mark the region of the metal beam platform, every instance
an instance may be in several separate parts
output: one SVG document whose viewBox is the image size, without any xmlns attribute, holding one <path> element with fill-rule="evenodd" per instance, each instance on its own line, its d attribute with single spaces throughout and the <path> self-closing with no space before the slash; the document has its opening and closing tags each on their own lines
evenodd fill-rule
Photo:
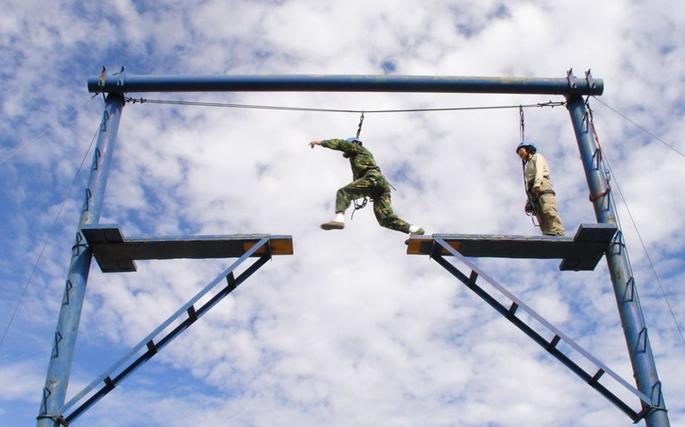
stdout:
<svg viewBox="0 0 685 427">
<path fill-rule="evenodd" d="M 157 237 L 126 239 L 120 231 L 117 225 L 99 225 L 82 226 L 81 231 L 91 249 L 103 273 L 136 271 L 135 260 L 140 260 L 190 258 L 195 259 L 218 258 L 233 258 L 241 256 L 264 237 L 268 242 L 251 256 L 260 256 L 269 251 L 270 255 L 293 255 L 293 243 L 292 236 L 260 234 L 244 234 L 213 236 L 187 236 Z"/>
<path fill-rule="evenodd" d="M 432 255 L 436 240 L 441 239 L 463 255 L 469 257 L 489 257 L 512 258 L 545 259 L 562 259 L 560 270 L 567 271 L 593 270 L 606 251 L 617 230 L 616 224 L 584 224 L 580 225 L 574 237 L 499 235 L 435 234 L 431 236 L 412 236 L 408 241 L 407 253 L 415 255 Z M 441 255 L 451 255 L 446 249 L 442 248 Z"/>
</svg>

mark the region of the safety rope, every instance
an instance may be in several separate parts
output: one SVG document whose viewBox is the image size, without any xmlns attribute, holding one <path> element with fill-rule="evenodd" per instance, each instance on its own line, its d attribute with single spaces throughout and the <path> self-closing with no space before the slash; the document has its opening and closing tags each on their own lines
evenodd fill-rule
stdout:
<svg viewBox="0 0 685 427">
<path fill-rule="evenodd" d="M 368 202 L 368 197 L 365 197 L 360 201 L 356 199 L 353 201 L 354 209 L 351 215 L 351 221 L 353 218 L 355 212 L 364 208 L 365 208 Z M 364 120 L 364 113 L 362 110 L 360 117 L 356 134 L 356 138 L 359 139 L 361 133 L 362 127 Z"/>
<path fill-rule="evenodd" d="M 523 106 L 519 105 L 520 126 L 520 141 L 522 144 L 525 140 L 525 120 Z"/>
<path fill-rule="evenodd" d="M 619 116 L 632 124 L 636 127 L 652 137 L 666 146 L 681 156 L 685 158 L 685 153 L 679 150 L 672 144 L 670 144 L 655 134 L 631 119 L 624 114 L 602 101 L 598 97 L 594 96 L 592 98 L 609 109 Z M 587 99 L 586 102 L 587 105 Z"/>
<path fill-rule="evenodd" d="M 43 137 L 48 132 L 54 129 L 52 125 L 48 124 L 40 131 L 29 139 L 27 140 L 22 140 L 15 149 L 8 150 L 9 154 L 0 159 L 0 166 L 4 165 L 7 162 L 14 157 L 25 148 L 33 144 Z M 85 106 L 97 96 L 97 94 L 91 97 L 78 108 L 75 108 L 63 119 L 63 123 L 71 122 L 79 112 L 83 110 Z"/>
<path fill-rule="evenodd" d="M 609 161 L 603 153 L 600 158 L 602 164 L 606 167 L 605 172 L 609 178 L 613 175 L 616 188 L 623 202 L 634 229 L 637 235 L 661 293 L 663 299 L 666 304 L 672 318 L 681 341 L 685 346 L 685 337 L 672 307 L 667 297 L 660 277 L 657 272 L 651 257 L 630 209 L 617 180 L 611 169 Z M 585 102 L 588 114 L 589 125 L 600 152 L 602 152 L 601 146 L 594 122 L 593 117 L 593 113 L 589 103 L 589 96 Z M 608 189 L 606 192 L 613 202 L 613 193 Z M 620 228 L 622 229 L 618 215 L 616 215 L 616 220 Z M 633 271 L 629 272 L 630 277 L 633 277 Z M 610 182 L 607 178 L 607 184 Z M 625 256 L 628 257 L 627 251 Z M 591 194 L 591 201 L 593 197 Z"/>
<path fill-rule="evenodd" d="M 525 170 L 526 160 L 522 159 L 521 163 L 522 165 L 522 172 L 524 187 L 524 191 L 527 196 L 527 203 L 525 211 L 525 214 L 530 217 L 534 228 L 541 226 L 535 221 L 537 217 L 537 210 L 535 201 L 533 197 L 530 193 L 528 189 L 528 184 L 526 180 L 525 174 Z M 523 105 L 518 105 L 519 113 L 520 141 L 523 144 L 525 140 L 525 118 L 524 114 Z"/>
<path fill-rule="evenodd" d="M 33 265 L 32 269 L 23 287 L 17 302 L 0 339 L 0 349 L 6 338 L 29 286 L 41 260 L 50 239 L 55 231 L 57 223 L 61 216 L 63 210 L 68 199 L 68 194 L 75 185 L 94 142 L 102 126 L 102 121 L 101 121 L 86 150 L 80 164 L 72 181 L 62 198 L 62 202 L 52 224 Z"/>
<path fill-rule="evenodd" d="M 359 122 L 358 127 L 356 134 L 356 138 L 359 138 L 361 132 L 364 119 L 364 113 L 362 110 Z"/>
<path fill-rule="evenodd" d="M 210 107 L 245 109 L 269 110 L 290 111 L 317 112 L 344 113 L 364 113 L 368 114 L 381 113 L 399 113 L 422 112 L 456 111 L 479 110 L 514 109 L 521 108 L 535 108 L 563 106 L 567 103 L 559 101 L 551 101 L 533 104 L 515 105 L 481 106 L 429 108 L 391 109 L 376 109 L 370 110 L 318 108 L 306 107 L 283 106 L 248 104 L 210 102 L 185 101 L 181 100 L 165 100 L 128 97 L 125 101 L 130 103 L 174 105 Z"/>
</svg>

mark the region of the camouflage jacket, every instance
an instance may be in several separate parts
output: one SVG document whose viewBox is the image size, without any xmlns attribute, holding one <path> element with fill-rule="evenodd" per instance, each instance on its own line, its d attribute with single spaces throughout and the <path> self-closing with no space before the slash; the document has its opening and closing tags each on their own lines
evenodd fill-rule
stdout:
<svg viewBox="0 0 685 427">
<path fill-rule="evenodd" d="M 363 176 L 369 171 L 374 170 L 380 173 L 380 169 L 376 164 L 371 152 L 362 146 L 342 139 L 329 139 L 321 142 L 321 146 L 331 149 L 341 151 L 349 158 L 354 180 L 355 180 Z"/>
</svg>

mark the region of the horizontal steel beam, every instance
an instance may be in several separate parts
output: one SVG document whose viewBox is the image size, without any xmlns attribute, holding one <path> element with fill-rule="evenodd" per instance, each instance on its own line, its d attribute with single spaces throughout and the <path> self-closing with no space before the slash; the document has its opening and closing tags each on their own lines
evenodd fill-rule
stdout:
<svg viewBox="0 0 685 427">
<path fill-rule="evenodd" d="M 248 91 L 355 92 L 408 92 L 441 93 L 500 93 L 523 94 L 565 95 L 602 95 L 604 82 L 600 79 L 567 77 L 563 78 L 491 77 L 427 76 L 351 75 L 226 75 L 208 76 L 134 75 L 123 72 L 115 75 L 88 78 L 88 89 L 91 93 L 170 92 Z"/>
</svg>

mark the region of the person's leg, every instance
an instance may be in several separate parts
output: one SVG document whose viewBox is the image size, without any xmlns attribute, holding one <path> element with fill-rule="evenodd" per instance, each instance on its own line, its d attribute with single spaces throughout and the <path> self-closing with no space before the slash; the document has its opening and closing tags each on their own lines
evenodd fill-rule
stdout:
<svg viewBox="0 0 685 427">
<path fill-rule="evenodd" d="M 541 194 L 538 199 L 541 212 L 540 213 L 541 219 L 540 223 L 544 235 L 553 235 L 562 236 L 566 233 L 556 207 L 555 194 Z"/>
<path fill-rule="evenodd" d="M 362 177 L 339 189 L 336 194 L 336 208 L 335 206 L 336 215 L 333 220 L 323 224 L 320 227 L 326 230 L 343 229 L 344 227 L 344 213 L 347 209 L 352 201 L 361 198 L 369 196 L 374 184 L 369 178 Z"/>
<path fill-rule="evenodd" d="M 411 225 L 394 214 L 391 204 L 391 199 L 390 192 L 385 192 L 373 199 L 374 209 L 374 213 L 379 224 L 384 227 L 389 229 L 408 233 L 412 232 L 412 226 Z M 413 232 L 416 234 L 423 234 L 423 230 L 415 226 Z"/>
<path fill-rule="evenodd" d="M 369 196 L 374 184 L 369 178 L 362 177 L 337 190 L 336 197 L 336 213 L 343 212 L 347 209 L 352 201 L 358 199 Z"/>
</svg>

